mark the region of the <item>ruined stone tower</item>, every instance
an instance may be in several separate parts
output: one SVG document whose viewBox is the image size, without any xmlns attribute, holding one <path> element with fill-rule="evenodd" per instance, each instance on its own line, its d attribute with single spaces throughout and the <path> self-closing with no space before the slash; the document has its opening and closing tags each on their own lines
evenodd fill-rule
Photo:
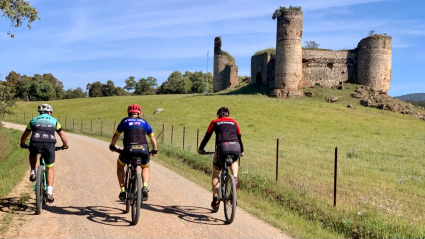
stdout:
<svg viewBox="0 0 425 239">
<path fill-rule="evenodd" d="M 273 15 L 273 19 L 277 19 L 276 55 L 275 66 L 275 79 L 274 90 L 269 94 L 273 97 L 292 98 L 302 96 L 302 91 L 298 89 L 302 79 L 302 47 L 301 42 L 303 26 L 303 13 L 300 7 L 289 7 L 291 8 L 280 7 Z"/>
<path fill-rule="evenodd" d="M 392 51 L 391 42 L 392 38 L 389 36 L 377 34 L 364 38 L 358 43 L 357 50 L 357 78 L 358 84 L 365 85 L 378 92 L 385 93 L 389 90 L 391 77 L 391 63 Z"/>
<path fill-rule="evenodd" d="M 216 92 L 221 91 L 229 87 L 238 85 L 238 69 L 235 64 L 235 60 L 230 54 L 226 52 L 221 50 L 222 43 L 220 35 L 214 39 L 214 58 L 213 81 L 213 91 Z"/>
</svg>

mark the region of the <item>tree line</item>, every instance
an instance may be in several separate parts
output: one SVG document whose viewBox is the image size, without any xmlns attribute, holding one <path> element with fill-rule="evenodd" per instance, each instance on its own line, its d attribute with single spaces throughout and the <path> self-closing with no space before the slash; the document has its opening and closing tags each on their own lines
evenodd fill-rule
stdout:
<svg viewBox="0 0 425 239">
<path fill-rule="evenodd" d="M 76 98 L 81 98 L 86 96 L 85 92 L 79 87 L 75 89 L 69 89 L 65 92 L 63 83 L 60 81 L 50 73 L 46 73 L 42 75 L 38 74 L 34 74 L 34 76 L 30 76 L 22 75 L 13 71 L 12 71 L 5 77 L 6 81 L 0 81 L 0 84 L 8 88 L 13 95 L 14 98 L 18 100 L 33 101 L 45 101 L 65 99 Z"/>
<path fill-rule="evenodd" d="M 64 84 L 49 72 L 42 75 L 38 74 L 31 76 L 22 75 L 12 70 L 5 78 L 5 81 L 0 81 L 0 84 L 8 88 L 16 100 L 33 101 L 44 101 L 90 97 L 124 96 L 131 95 L 171 94 L 178 94 L 199 93 L 212 92 L 213 82 L 213 78 L 211 73 L 206 74 L 201 71 L 197 71 L 193 72 L 187 71 L 183 74 L 179 71 L 172 72 L 167 79 L 158 87 L 157 79 L 151 76 L 144 78 L 137 79 L 133 76 L 126 78 L 124 87 L 115 86 L 115 84 L 111 79 L 104 83 L 97 81 L 86 84 L 86 92 L 80 87 L 73 89 L 64 90 Z"/>
</svg>

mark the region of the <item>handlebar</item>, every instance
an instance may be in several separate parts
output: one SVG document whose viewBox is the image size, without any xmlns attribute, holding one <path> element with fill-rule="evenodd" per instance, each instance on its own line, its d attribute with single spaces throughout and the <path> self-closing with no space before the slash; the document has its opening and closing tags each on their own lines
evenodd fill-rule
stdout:
<svg viewBox="0 0 425 239">
<path fill-rule="evenodd" d="M 121 154 L 124 153 L 124 150 L 119 148 L 114 147 L 116 148 L 110 148 L 111 151 L 117 152 Z M 148 153 L 151 155 L 153 155 L 153 151 L 155 150 L 152 150 Z"/>
<path fill-rule="evenodd" d="M 55 151 L 63 150 L 68 149 L 69 146 L 65 148 L 63 145 L 59 147 L 55 147 Z M 26 144 L 21 144 L 20 147 L 24 149 L 29 149 L 29 146 Z"/>
</svg>

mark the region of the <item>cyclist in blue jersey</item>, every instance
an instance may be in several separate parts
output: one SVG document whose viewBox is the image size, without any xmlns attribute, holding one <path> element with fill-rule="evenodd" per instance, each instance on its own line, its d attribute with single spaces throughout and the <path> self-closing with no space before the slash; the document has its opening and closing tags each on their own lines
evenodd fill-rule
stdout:
<svg viewBox="0 0 425 239">
<path fill-rule="evenodd" d="M 121 191 L 119 195 L 120 200 L 125 200 L 125 186 L 124 188 L 125 173 L 124 168 L 128 160 L 131 160 L 132 155 L 139 155 L 142 159 L 142 179 L 143 183 L 142 192 L 144 198 L 148 199 L 148 185 L 150 177 L 150 170 L 149 166 L 150 160 L 149 156 L 151 155 L 156 156 L 158 148 L 157 147 L 157 142 L 152 129 L 148 122 L 141 117 L 142 110 L 140 106 L 135 104 L 128 106 L 127 110 L 128 116 L 122 120 L 118 126 L 116 131 L 111 140 L 110 149 L 112 151 L 116 149 L 115 145 L 120 135 L 124 132 L 123 144 L 125 153 L 119 155 L 117 162 L 117 175 Z M 148 141 L 147 143 L 146 135 L 149 137 L 153 150 L 149 153 Z"/>
<path fill-rule="evenodd" d="M 31 170 L 30 175 L 30 181 L 36 181 L 36 172 L 37 154 L 39 150 L 43 150 L 42 154 L 44 158 L 45 162 L 47 178 L 47 201 L 51 203 L 54 201 L 53 194 L 54 171 L 55 155 L 55 145 L 56 141 L 55 132 L 59 135 L 63 144 L 62 148 L 67 149 L 68 145 L 67 138 L 59 122 L 52 116 L 53 110 L 49 104 L 43 104 L 38 106 L 38 112 L 41 114 L 30 121 L 22 135 L 20 144 L 21 148 L 27 148 L 25 142 L 28 136 L 31 134 L 29 149 L 30 153 L 29 158 Z"/>
</svg>

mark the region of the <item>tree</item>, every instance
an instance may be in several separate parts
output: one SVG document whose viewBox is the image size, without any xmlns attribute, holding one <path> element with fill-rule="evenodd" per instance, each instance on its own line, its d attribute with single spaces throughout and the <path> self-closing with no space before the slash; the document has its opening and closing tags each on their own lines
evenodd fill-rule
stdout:
<svg viewBox="0 0 425 239">
<path fill-rule="evenodd" d="M 304 47 L 306 48 L 317 49 L 319 48 L 320 44 L 314 41 L 304 41 L 305 45 Z"/>
<path fill-rule="evenodd" d="M 3 119 L 4 115 L 7 114 L 11 114 L 12 112 L 10 109 L 15 103 L 14 95 L 11 91 L 10 87 L 0 84 L 0 120 Z M 0 126 L 1 128 L 1 123 Z"/>
<path fill-rule="evenodd" d="M 205 88 L 207 85 L 207 89 L 210 93 L 212 91 L 213 83 L 213 78 L 211 73 L 209 72 L 208 74 L 204 73 L 201 71 L 196 71 L 192 73 L 193 72 L 186 71 L 183 77 L 188 78 L 192 83 L 191 93 L 205 93 Z"/>
<path fill-rule="evenodd" d="M 89 83 L 86 88 L 87 89 L 89 93 L 89 97 L 101 97 L 103 96 L 102 91 L 102 87 L 103 87 L 101 82 L 97 81 L 91 84 Z"/>
<path fill-rule="evenodd" d="M 375 34 L 375 30 L 372 30 L 368 32 L 368 35 L 371 36 Z"/>
<path fill-rule="evenodd" d="M 151 76 L 146 79 L 144 78 L 139 79 L 139 80 L 137 83 L 134 94 L 139 95 L 155 94 L 155 88 L 157 85 L 157 79 Z"/>
<path fill-rule="evenodd" d="M 0 0 L 0 5 L 1 17 L 5 16 L 11 20 L 10 28 L 7 34 L 14 38 L 15 35 L 10 30 L 21 26 L 23 21 L 28 20 L 28 28 L 31 29 L 31 25 L 29 24 L 37 20 L 42 20 L 38 17 L 38 13 L 35 8 L 30 5 L 28 1 L 22 0 Z"/>
<path fill-rule="evenodd" d="M 136 88 L 137 84 L 136 80 L 135 82 L 135 77 L 133 76 L 131 76 L 125 80 L 126 86 L 125 84 L 124 89 L 128 91 L 133 90 Z"/>
<path fill-rule="evenodd" d="M 65 94 L 63 83 L 56 78 L 50 73 L 46 73 L 48 74 L 43 74 L 43 79 L 49 82 L 53 87 L 55 92 L 55 99 L 62 99 L 64 96 L 64 92 Z"/>
<path fill-rule="evenodd" d="M 106 84 L 103 84 L 102 88 L 102 92 L 103 96 L 112 96 L 116 95 L 116 88 L 113 81 L 109 80 L 108 80 Z"/>
<path fill-rule="evenodd" d="M 85 98 L 87 94 L 87 93 L 82 91 L 84 90 L 80 87 L 75 88 L 77 89 L 71 90 L 73 89 L 68 89 L 66 92 L 65 90 L 64 97 L 62 98 L 66 99 L 81 98 Z"/>
</svg>

